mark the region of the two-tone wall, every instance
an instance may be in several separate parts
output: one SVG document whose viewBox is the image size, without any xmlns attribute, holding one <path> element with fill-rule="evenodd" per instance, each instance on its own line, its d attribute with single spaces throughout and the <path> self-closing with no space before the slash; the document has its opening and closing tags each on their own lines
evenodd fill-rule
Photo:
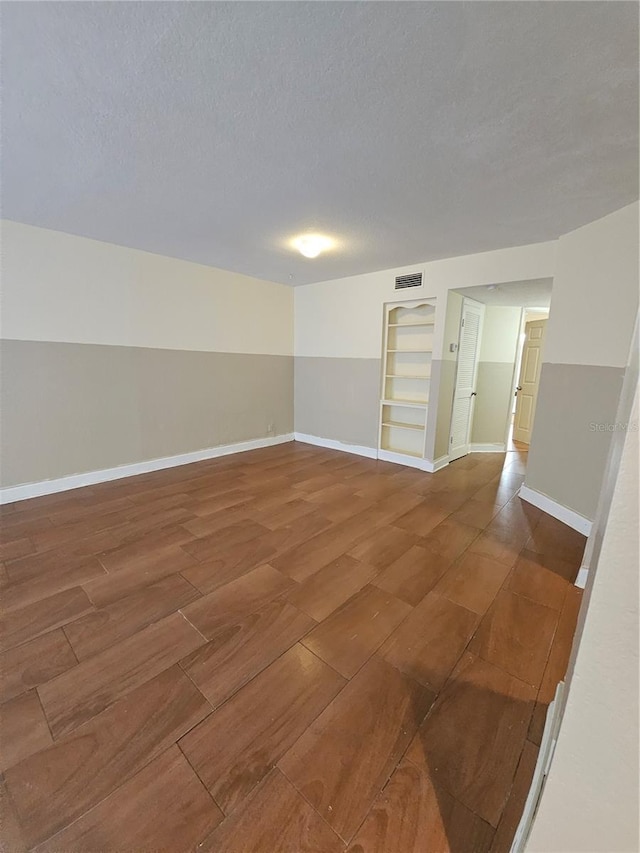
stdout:
<svg viewBox="0 0 640 853">
<path fill-rule="evenodd" d="M 594 518 L 609 449 L 638 306 L 638 206 L 637 202 L 560 238 L 550 312 L 544 349 L 542 373 L 525 482 L 527 487 L 589 520 Z"/>
<path fill-rule="evenodd" d="M 638 652 L 639 608 L 638 471 L 639 467 L 638 340 L 636 335 L 615 420 L 629 427 L 614 432 L 603 491 L 589 543 L 592 559 L 567 679 L 566 701 L 557 743 L 527 847 L 529 853 L 614 853 L 640 850 L 638 753 L 639 680 L 640 662 Z"/>
<path fill-rule="evenodd" d="M 437 299 L 426 458 L 444 457 L 455 360 L 447 350 L 458 313 L 453 288 L 553 277 L 555 282 L 526 481 L 529 499 L 541 496 L 583 520 L 593 519 L 638 303 L 638 204 L 634 204 L 555 241 L 414 265 L 291 289 L 285 286 L 166 257 L 10 222 L 3 225 L 2 400 L 1 484 L 5 488 L 292 433 L 296 433 L 376 452 L 384 303 L 399 301 L 393 285 L 397 274 L 423 270 L 425 286 L 417 296 Z M 472 439 L 477 444 L 498 442 L 496 425 L 477 415 Z M 486 352 L 483 361 L 494 371 L 506 395 L 508 363 Z M 487 400 L 498 384 L 488 376 L 479 378 Z"/>
<path fill-rule="evenodd" d="M 524 493 L 531 501 L 540 499 L 546 508 L 583 530 L 594 517 L 618 399 L 638 303 L 638 206 L 637 202 L 565 236 L 556 241 L 421 264 L 300 287 L 295 291 L 296 432 L 369 448 L 376 446 L 383 304 L 399 299 L 394 292 L 394 276 L 419 269 L 424 270 L 425 296 L 437 298 L 431 395 L 427 432 L 427 457 L 436 460 L 445 454 L 446 419 L 450 416 L 450 387 L 455 365 L 447 350 L 457 309 L 446 310 L 452 288 L 552 277 L 554 282 L 541 381 Z M 500 375 L 500 397 L 509 393 L 514 359 L 486 354 L 487 370 Z M 497 424 L 480 415 L 474 428 L 474 443 L 499 442 Z M 496 386 L 488 376 L 480 379 L 486 399 Z"/>
<path fill-rule="evenodd" d="M 517 307 L 487 305 L 485 309 L 484 316 L 482 338 L 479 355 L 476 389 L 477 395 L 475 402 L 471 439 L 472 446 L 489 450 L 494 444 L 498 450 L 504 448 L 508 420 L 512 406 L 514 378 L 514 367 L 516 359 L 521 325 L 522 309 Z"/>
<path fill-rule="evenodd" d="M 444 352 L 450 340 L 447 301 L 453 288 L 553 276 L 556 243 L 551 242 L 413 265 L 299 287 L 295 291 L 295 433 L 370 449 L 376 448 L 377 438 L 383 327 L 383 307 L 385 303 L 424 297 L 436 299 L 436 316 L 427 435 L 427 457 L 434 460 L 447 452 L 439 446 L 441 429 L 436 430 L 437 422 L 447 407 L 438 403 L 441 389 L 455 370 L 455 358 Z M 419 270 L 424 272 L 424 288 L 419 292 L 394 292 L 395 276 Z"/>
<path fill-rule="evenodd" d="M 16 223 L 3 222 L 1 394 L 2 412 L 1 457 L 2 487 L 37 482 L 291 433 L 293 429 L 293 293 L 289 287 L 166 257 Z"/>
</svg>

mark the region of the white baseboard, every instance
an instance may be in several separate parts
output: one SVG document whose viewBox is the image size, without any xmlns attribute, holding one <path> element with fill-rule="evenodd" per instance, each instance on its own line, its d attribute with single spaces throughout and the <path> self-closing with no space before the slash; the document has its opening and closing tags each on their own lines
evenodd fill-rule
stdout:
<svg viewBox="0 0 640 853">
<path fill-rule="evenodd" d="M 444 455 L 434 460 L 433 464 L 433 468 L 434 472 L 440 470 L 448 465 L 450 461 L 448 455 Z"/>
<path fill-rule="evenodd" d="M 343 452 L 350 453 L 372 459 L 377 459 L 419 469 L 431 473 L 448 464 L 448 457 L 442 457 L 434 463 L 429 460 L 417 458 L 394 452 L 358 445 L 352 445 L 339 441 L 295 432 L 294 437 L 296 441 Z"/>
<path fill-rule="evenodd" d="M 414 457 L 381 449 L 377 451 L 377 458 L 382 461 L 386 461 L 418 469 L 432 474 L 436 470 L 434 462 L 423 458 Z"/>
<path fill-rule="evenodd" d="M 470 452 L 493 453 L 504 453 L 506 450 L 506 446 L 504 442 L 502 443 L 472 443 L 470 446 Z"/>
<path fill-rule="evenodd" d="M 523 484 L 520 488 L 519 495 L 522 499 L 528 502 L 584 535 L 589 536 L 592 526 L 592 521 L 574 511 L 555 501 L 550 497 L 530 488 Z"/>
<path fill-rule="evenodd" d="M 349 444 L 339 441 L 296 432 L 294 436 L 295 441 L 349 453 L 374 459 L 377 459 L 377 449 L 369 447 Z"/>
<path fill-rule="evenodd" d="M 581 589 L 585 589 L 589 570 L 587 566 L 582 566 L 579 570 L 578 574 L 574 583 L 575 586 Z"/>
<path fill-rule="evenodd" d="M 293 440 L 293 433 L 276 436 L 261 438 L 229 445 L 223 445 L 178 455 L 129 464 L 106 469 L 67 476 L 61 478 L 9 487 L 0 489 L 0 504 L 5 504 L 109 481 L 228 455 L 285 443 Z"/>
</svg>

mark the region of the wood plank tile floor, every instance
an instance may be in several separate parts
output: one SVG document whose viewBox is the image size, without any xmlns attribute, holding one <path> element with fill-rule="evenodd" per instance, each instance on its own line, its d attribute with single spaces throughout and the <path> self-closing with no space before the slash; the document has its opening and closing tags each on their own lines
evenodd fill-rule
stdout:
<svg viewBox="0 0 640 853">
<path fill-rule="evenodd" d="M 296 442 L 8 505 L 2 508 L 0 650 L 0 825 L 4 852 L 121 853 L 204 850 L 220 853 L 370 853 L 498 853 L 509 849 L 532 777 L 548 704 L 567 667 L 582 594 L 574 586 L 585 538 L 516 497 L 527 461 L 525 449 L 467 456 L 434 475 Z"/>
</svg>

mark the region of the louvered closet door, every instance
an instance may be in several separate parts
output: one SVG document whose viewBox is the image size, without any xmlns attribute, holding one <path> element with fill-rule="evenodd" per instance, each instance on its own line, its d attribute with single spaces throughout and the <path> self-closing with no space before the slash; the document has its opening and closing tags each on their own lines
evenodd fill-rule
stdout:
<svg viewBox="0 0 640 853">
<path fill-rule="evenodd" d="M 478 357 L 484 309 L 484 305 L 465 299 L 463 303 L 459 342 L 458 356 L 449 445 L 449 460 L 452 461 L 469 453 L 470 435 L 473 413 L 475 385 L 477 377 Z"/>
</svg>

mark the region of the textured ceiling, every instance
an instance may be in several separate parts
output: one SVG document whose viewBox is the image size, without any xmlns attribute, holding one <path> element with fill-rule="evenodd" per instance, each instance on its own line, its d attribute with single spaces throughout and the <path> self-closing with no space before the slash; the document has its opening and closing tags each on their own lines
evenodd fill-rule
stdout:
<svg viewBox="0 0 640 853">
<path fill-rule="evenodd" d="M 3 215 L 7 218 L 294 284 L 299 284 L 444 257 L 553 239 L 638 198 L 638 5 L 631 2 L 231 2 L 29 2 L 3 4 Z M 289 237 L 310 228 L 336 236 L 339 248 L 315 260 L 304 259 L 286 246 Z"/>
<path fill-rule="evenodd" d="M 537 279 L 502 283 L 496 285 L 468 287 L 456 289 L 458 293 L 481 302 L 486 305 L 537 308 L 546 308 L 550 307 L 553 282 L 552 278 Z"/>
</svg>

